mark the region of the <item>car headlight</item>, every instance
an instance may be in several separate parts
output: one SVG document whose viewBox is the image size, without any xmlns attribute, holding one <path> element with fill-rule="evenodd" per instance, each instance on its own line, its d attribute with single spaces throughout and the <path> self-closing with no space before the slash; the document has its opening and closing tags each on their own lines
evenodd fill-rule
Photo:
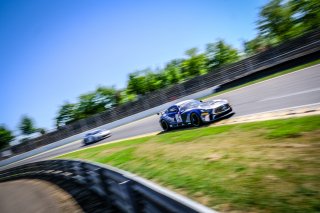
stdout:
<svg viewBox="0 0 320 213">
<path fill-rule="evenodd" d="M 201 112 L 201 116 L 206 116 L 210 114 L 208 110 L 200 110 Z"/>
</svg>

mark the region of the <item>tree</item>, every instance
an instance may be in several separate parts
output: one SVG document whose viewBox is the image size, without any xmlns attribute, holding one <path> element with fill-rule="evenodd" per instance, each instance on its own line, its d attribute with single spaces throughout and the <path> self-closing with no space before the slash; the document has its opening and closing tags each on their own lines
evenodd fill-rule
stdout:
<svg viewBox="0 0 320 213">
<path fill-rule="evenodd" d="M 136 100 L 136 94 L 133 94 L 127 91 L 129 90 L 126 89 L 120 92 L 121 94 L 121 99 L 119 104 L 124 104 L 128 102 Z"/>
<path fill-rule="evenodd" d="M 152 70 L 147 70 L 145 74 L 145 78 L 146 84 L 145 82 L 146 88 L 146 92 L 150 92 L 155 91 L 162 88 L 166 86 L 165 83 L 165 77 L 163 73 L 159 71 L 155 72 L 150 71 Z"/>
<path fill-rule="evenodd" d="M 245 49 L 246 54 L 252 54 L 256 53 L 276 44 L 280 43 L 292 38 L 296 37 L 320 27 L 320 0 L 272 0 L 264 6 L 263 6 L 259 14 L 259 19 L 257 23 L 258 36 L 250 41 L 244 42 Z"/>
<path fill-rule="evenodd" d="M 104 111 L 111 108 L 112 107 L 117 104 L 117 97 L 116 95 L 117 91 L 112 87 L 99 87 L 93 92 L 83 94 L 79 96 L 79 102 L 78 102 L 75 115 L 76 119 L 80 119 L 85 118 L 90 116 Z"/>
<path fill-rule="evenodd" d="M 61 107 L 56 118 L 56 126 L 59 127 L 74 121 L 89 117 L 90 116 L 104 111 L 120 103 L 122 98 L 121 91 L 116 90 L 114 87 L 103 87 L 99 86 L 95 91 L 83 94 L 78 97 L 78 102 L 74 104 L 68 102 L 64 103 Z"/>
<path fill-rule="evenodd" d="M 273 46 L 276 42 L 275 40 L 270 38 L 271 37 L 265 37 L 261 35 L 260 35 L 255 38 L 249 41 L 244 42 L 244 50 L 247 55 L 251 55 L 256 53 L 261 52 Z"/>
<path fill-rule="evenodd" d="M 240 57 L 237 50 L 232 47 L 233 46 L 226 44 L 223 40 L 219 40 L 215 43 L 211 43 L 207 44 L 206 51 L 207 62 L 207 66 L 210 71 L 214 68 L 216 68 L 226 64 L 232 63 L 237 61 Z"/>
<path fill-rule="evenodd" d="M 102 104 L 99 96 L 97 97 L 95 93 L 87 93 L 79 96 L 79 101 L 77 105 L 76 112 L 76 118 L 79 119 L 85 118 L 89 116 L 100 112 L 105 110 L 104 105 Z"/>
<path fill-rule="evenodd" d="M 37 131 L 38 132 L 42 135 L 46 134 L 46 130 L 43 128 L 38 128 Z"/>
<path fill-rule="evenodd" d="M 2 125 L 0 127 L 0 149 L 2 149 L 8 146 L 10 142 L 11 141 L 15 138 L 14 137 L 12 133 L 12 132 Z"/>
<path fill-rule="evenodd" d="M 270 2 L 263 7 L 259 14 L 258 27 L 260 34 L 266 36 L 270 37 L 270 36 L 275 38 L 279 41 L 283 41 L 292 37 L 294 32 L 293 27 L 294 29 L 294 23 L 292 17 L 292 12 L 290 8 L 284 2 L 283 4 L 283 0 L 271 0 Z"/>
<path fill-rule="evenodd" d="M 74 104 L 68 103 L 70 102 L 65 102 L 60 108 L 59 113 L 58 111 L 58 116 L 56 118 L 56 126 L 59 127 L 60 127 L 75 120 L 76 118 L 76 105 Z"/>
<path fill-rule="evenodd" d="M 196 56 L 199 50 L 197 49 L 199 48 L 191 48 L 187 50 L 186 49 L 185 54 L 191 58 Z"/>
<path fill-rule="evenodd" d="M 144 95 L 146 92 L 146 83 L 145 76 L 141 75 L 139 71 L 135 71 L 137 72 L 131 73 L 129 74 L 129 78 L 127 86 L 127 91 L 128 89 L 129 94 Z"/>
<path fill-rule="evenodd" d="M 143 70 L 142 70 L 129 74 L 129 79 L 128 83 L 127 90 L 130 94 L 141 95 L 145 95 L 146 93 L 154 91 L 163 87 L 166 85 L 165 76 L 163 72 L 159 69 L 155 70 L 157 71 L 152 71 L 152 70 L 148 68 Z"/>
<path fill-rule="evenodd" d="M 300 35 L 302 34 L 320 27 L 320 2 L 317 0 L 291 0 L 287 1 L 281 0 L 272 0 L 262 8 L 259 19 L 258 24 L 258 28 L 261 35 L 277 39 L 277 42 L 282 42 Z"/>
<path fill-rule="evenodd" d="M 94 93 L 95 93 L 95 98 L 96 98 L 95 102 L 99 104 L 104 104 L 104 108 L 106 109 L 118 104 L 120 102 L 121 98 L 121 93 L 113 87 L 105 87 L 99 86 L 101 87 L 98 87 Z"/>
<path fill-rule="evenodd" d="M 304 32 L 316 29 L 320 27 L 320 1 L 318 0 L 292 0 L 288 2 L 288 6 L 291 8 L 292 12 L 293 22 L 294 20 L 295 24 L 299 25 L 301 32 Z"/>
<path fill-rule="evenodd" d="M 22 133 L 23 134 L 28 135 L 33 133 L 37 131 L 37 128 L 35 128 L 34 123 L 34 122 L 31 118 L 27 116 L 23 116 L 20 123 L 19 128 Z"/>
<path fill-rule="evenodd" d="M 205 55 L 203 54 L 196 54 L 198 53 L 198 49 L 196 48 L 192 48 L 188 50 L 185 53 L 189 58 L 183 61 L 182 64 L 182 74 L 184 78 L 187 78 L 197 76 L 201 74 L 203 74 L 207 72 L 206 66 L 207 60 Z"/>
<path fill-rule="evenodd" d="M 181 71 L 182 65 L 183 60 L 181 59 L 175 59 L 166 64 L 166 67 L 164 68 L 163 73 L 165 80 L 165 85 L 169 85 L 177 83 L 181 81 L 182 79 L 182 75 Z"/>
</svg>

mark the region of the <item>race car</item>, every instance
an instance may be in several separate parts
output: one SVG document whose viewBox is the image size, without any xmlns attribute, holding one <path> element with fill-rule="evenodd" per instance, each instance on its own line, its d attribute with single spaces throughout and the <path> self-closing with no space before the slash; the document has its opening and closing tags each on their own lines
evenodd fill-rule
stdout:
<svg viewBox="0 0 320 213">
<path fill-rule="evenodd" d="M 158 113 L 158 115 L 161 115 L 159 120 L 160 124 L 164 131 L 167 131 L 173 128 L 182 126 L 186 126 L 190 125 L 191 126 L 198 127 L 204 123 L 208 123 L 227 116 L 233 114 L 232 108 L 227 100 L 218 99 L 220 100 L 213 100 L 205 102 L 200 101 L 196 100 L 187 100 L 176 104 L 171 106 L 166 110 L 162 112 Z"/>
<path fill-rule="evenodd" d="M 85 145 L 99 141 L 103 139 L 111 136 L 111 134 L 110 130 L 94 130 L 94 131 L 87 133 L 84 137 L 83 141 L 84 145 Z"/>
</svg>

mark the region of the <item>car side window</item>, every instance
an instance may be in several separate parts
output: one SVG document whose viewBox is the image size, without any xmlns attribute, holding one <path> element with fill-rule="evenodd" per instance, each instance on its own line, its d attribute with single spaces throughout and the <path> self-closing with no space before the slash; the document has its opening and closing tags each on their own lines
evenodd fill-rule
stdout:
<svg viewBox="0 0 320 213">
<path fill-rule="evenodd" d="M 174 112 L 178 112 L 178 108 L 175 106 L 173 106 L 169 108 L 168 111 L 170 113 Z"/>
</svg>

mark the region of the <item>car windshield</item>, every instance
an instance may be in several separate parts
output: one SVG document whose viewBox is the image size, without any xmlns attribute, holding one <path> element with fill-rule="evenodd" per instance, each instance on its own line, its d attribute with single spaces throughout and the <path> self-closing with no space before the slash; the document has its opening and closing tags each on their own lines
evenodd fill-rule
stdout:
<svg viewBox="0 0 320 213">
<path fill-rule="evenodd" d="M 187 102 L 185 103 L 180 106 L 180 108 L 183 112 L 184 111 L 190 108 L 194 108 L 198 107 L 201 103 L 202 102 L 195 100 L 191 100 L 193 101 Z"/>
<path fill-rule="evenodd" d="M 97 134 L 101 132 L 101 130 L 97 130 L 86 134 L 86 136 L 94 135 Z"/>
</svg>

